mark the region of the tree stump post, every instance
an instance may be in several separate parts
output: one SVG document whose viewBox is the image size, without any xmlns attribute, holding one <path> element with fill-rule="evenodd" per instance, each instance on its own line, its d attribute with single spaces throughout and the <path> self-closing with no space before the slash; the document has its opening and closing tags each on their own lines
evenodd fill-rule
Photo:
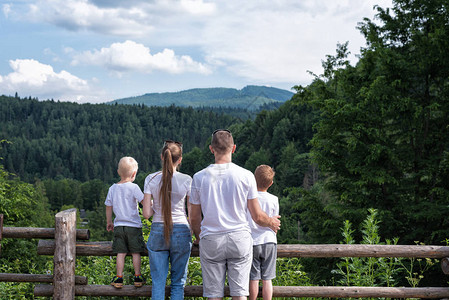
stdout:
<svg viewBox="0 0 449 300">
<path fill-rule="evenodd" d="M 54 273 L 53 280 L 54 292 L 53 299 L 70 300 L 75 299 L 75 279 L 76 243 L 76 209 L 70 209 L 68 210 L 57 213 L 55 217 L 55 240 L 54 263 Z"/>
</svg>

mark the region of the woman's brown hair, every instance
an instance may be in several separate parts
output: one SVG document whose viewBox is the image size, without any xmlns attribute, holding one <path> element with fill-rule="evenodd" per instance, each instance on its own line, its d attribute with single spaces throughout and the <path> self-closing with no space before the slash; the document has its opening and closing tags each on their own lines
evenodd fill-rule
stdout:
<svg viewBox="0 0 449 300">
<path fill-rule="evenodd" d="M 161 198 L 162 214 L 164 221 L 164 238 L 167 245 L 170 241 L 170 235 L 172 231 L 173 225 L 171 209 L 171 202 L 172 180 L 173 175 L 174 171 L 174 165 L 182 156 L 182 144 L 178 142 L 170 141 L 166 141 L 163 148 L 161 153 L 163 162 L 162 165 L 162 179 L 160 191 Z"/>
</svg>

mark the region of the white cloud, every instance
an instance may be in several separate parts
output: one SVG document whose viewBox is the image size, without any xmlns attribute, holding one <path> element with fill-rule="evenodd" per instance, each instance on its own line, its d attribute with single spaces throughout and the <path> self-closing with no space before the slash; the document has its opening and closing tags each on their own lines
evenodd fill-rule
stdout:
<svg viewBox="0 0 449 300">
<path fill-rule="evenodd" d="M 138 36 L 147 34 L 152 30 L 152 26 L 147 20 L 147 14 L 138 7 L 122 8 L 124 7 L 110 7 L 102 8 L 97 6 L 86 0 L 49 0 L 45 1 L 38 1 L 28 6 L 27 17 L 36 22 L 44 21 L 70 30 L 76 31 L 85 30 L 105 34 L 121 36 Z"/>
<path fill-rule="evenodd" d="M 17 59 L 15 60 L 10 60 L 9 64 L 13 71 L 7 75 L 0 77 L 0 89 L 3 93 L 12 95 L 18 92 L 20 96 L 25 97 L 31 95 L 43 99 L 52 98 L 56 100 L 67 101 L 88 102 L 94 102 L 100 94 L 92 92 L 87 81 L 79 78 L 63 70 L 59 73 L 55 72 L 51 66 L 44 64 L 32 59 Z"/>
<path fill-rule="evenodd" d="M 62 61 L 60 57 L 54 52 L 49 48 L 45 48 L 43 51 L 43 54 L 52 58 L 52 61 L 56 62 L 60 62 Z"/>
<path fill-rule="evenodd" d="M 2 7 L 2 9 L 3 13 L 6 18 L 8 17 L 11 11 L 11 5 L 9 4 L 4 4 Z"/>
<path fill-rule="evenodd" d="M 217 9 L 221 12 L 204 27 L 202 39 L 204 43 L 203 48 L 206 53 L 208 61 L 214 61 L 225 62 L 229 71 L 250 80 L 270 84 L 286 82 L 299 83 L 310 82 L 311 76 L 306 72 L 310 70 L 318 74 L 322 72 L 321 63 L 327 54 L 334 55 L 337 43 L 343 43 L 349 40 L 349 48 L 352 54 L 360 53 L 359 48 L 364 45 L 364 38 L 356 28 L 357 22 L 362 21 L 364 17 L 372 17 L 374 13 L 372 8 L 375 3 L 392 5 L 390 0 L 362 1 L 357 0 L 335 1 L 310 1 L 265 1 L 257 2 L 247 1 L 232 5 L 228 2 Z M 355 56 L 349 57 L 355 62 Z"/>
<path fill-rule="evenodd" d="M 97 33 L 126 37 L 139 37 L 143 38 L 151 35 L 154 30 L 154 25 L 159 26 L 163 24 L 168 20 L 180 20 L 190 16 L 198 17 L 211 15 L 215 10 L 215 3 L 206 3 L 201 0 L 180 0 L 130 1 L 74 0 L 38 0 L 27 6 L 21 14 L 25 14 L 27 18 L 36 22 L 42 22 L 42 21 L 74 31 L 89 31 Z M 25 7 L 17 7 L 17 11 Z"/>
<path fill-rule="evenodd" d="M 203 74 L 208 74 L 212 71 L 205 65 L 195 61 L 189 56 L 184 55 L 182 56 L 175 55 L 174 51 L 170 49 L 165 49 L 161 52 L 151 54 L 150 49 L 141 44 L 129 40 L 122 43 L 114 43 L 108 48 L 101 48 L 100 50 L 88 51 L 75 55 L 72 61 L 73 65 L 83 64 L 92 65 L 98 65 L 112 71 L 120 73 L 125 72 L 131 72 L 135 71 L 143 73 L 149 73 L 156 70 L 174 74 L 178 74 L 187 72 L 191 72 Z"/>
<path fill-rule="evenodd" d="M 85 52 L 75 58 L 75 62 L 87 61 L 92 64 L 102 65 L 114 72 L 133 71 L 145 72 L 157 70 L 178 74 L 186 71 L 207 73 L 209 69 L 203 64 L 185 56 L 176 56 L 170 48 L 179 47 L 190 47 L 200 51 L 204 61 L 219 68 L 224 68 L 230 73 L 250 81 L 271 84 L 290 82 L 294 84 L 307 82 L 311 80 L 308 69 L 318 74 L 322 72 L 321 62 L 327 54 L 334 54 L 338 42 L 343 43 L 349 40 L 349 50 L 354 54 L 359 53 L 359 48 L 364 45 L 364 39 L 356 28 L 358 22 L 374 15 L 372 8 L 374 4 L 391 5 L 391 0 L 344 0 L 340 1 L 308 0 L 301 1 L 291 0 L 230 1 L 210 2 L 199 0 L 162 1 L 129 1 L 128 6 L 116 1 L 109 2 L 102 0 L 52 0 L 45 1 L 45 5 L 38 5 L 33 15 L 44 19 L 48 22 L 74 30 L 86 30 L 120 36 L 133 37 L 142 44 L 128 42 L 117 44 L 91 52 Z M 143 44 L 152 45 L 168 49 L 153 55 Z M 355 56 L 350 57 L 355 62 Z"/>
<path fill-rule="evenodd" d="M 214 68 L 214 74 L 223 71 L 224 76 L 233 77 L 233 81 L 251 82 L 256 84 L 281 85 L 307 84 L 313 78 L 307 73 L 308 69 L 318 74 L 322 73 L 321 62 L 327 54 L 334 55 L 337 42 L 343 43 L 349 40 L 349 49 L 353 55 L 359 53 L 360 46 L 364 46 L 364 39 L 355 26 L 366 17 L 372 18 L 375 13 L 372 8 L 376 3 L 382 7 L 391 6 L 391 0 L 341 0 L 337 1 L 321 0 L 269 0 L 247 1 L 234 0 L 220 1 L 198 0 L 127 0 L 29 0 L 21 3 L 33 3 L 25 6 L 16 3 L 7 9 L 9 15 L 21 20 L 49 23 L 78 33 L 84 37 L 89 36 L 89 45 L 95 45 L 92 39 L 98 39 L 97 50 L 81 52 L 75 50 L 65 53 L 73 57 L 72 64 L 85 63 L 104 66 L 107 70 L 119 74 L 136 71 L 143 73 L 160 71 L 177 74 L 188 72 L 207 74 Z M 115 44 L 100 49 L 101 45 L 109 45 L 110 41 L 104 42 L 104 35 L 134 40 Z M 193 57 L 176 55 L 172 49 L 189 49 Z M 164 50 L 153 55 L 145 45 Z M 352 62 L 357 60 L 351 56 Z"/>
<path fill-rule="evenodd" d="M 213 3 L 204 3 L 204 1 L 200 0 L 181 0 L 181 5 L 186 11 L 191 13 L 195 15 L 208 15 L 212 14 L 215 10 L 215 4 Z"/>
</svg>

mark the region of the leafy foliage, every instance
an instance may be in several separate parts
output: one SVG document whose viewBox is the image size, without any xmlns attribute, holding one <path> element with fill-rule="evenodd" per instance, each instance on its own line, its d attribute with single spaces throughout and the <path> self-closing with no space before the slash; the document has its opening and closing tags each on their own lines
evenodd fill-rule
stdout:
<svg viewBox="0 0 449 300">
<path fill-rule="evenodd" d="M 369 257 L 365 258 L 353 257 L 349 258 L 341 258 L 341 260 L 337 265 L 338 269 L 333 270 L 332 273 L 342 276 L 337 282 L 343 286 L 397 286 L 400 273 L 403 269 L 402 258 L 379 258 Z M 378 232 L 379 228 L 378 212 L 374 209 L 369 209 L 369 214 L 362 224 L 362 239 L 361 244 L 377 245 L 384 244 L 381 240 Z M 355 244 L 353 236 L 354 231 L 350 222 L 346 220 L 343 227 L 341 229 L 345 244 Z M 392 245 L 397 245 L 398 239 L 392 241 L 387 240 L 385 244 Z"/>
<path fill-rule="evenodd" d="M 446 58 L 449 48 L 449 27 L 447 22 L 448 8 L 445 1 L 395 1 L 392 11 L 376 7 L 378 23 L 367 19 L 359 26 L 368 43 L 355 67 L 346 60 L 347 44 L 339 45 L 336 56 L 329 56 L 323 64 L 324 74 L 316 77 L 313 83 L 306 88 L 297 87 L 300 101 L 319 111 L 320 119 L 315 126 L 316 132 L 311 142 L 313 160 L 327 176 L 324 187 L 333 200 L 324 208 L 342 220 L 346 219 L 359 224 L 366 215 L 365 210 L 369 207 L 376 208 L 384 223 L 380 234 L 390 239 L 398 235 L 405 244 L 424 238 L 426 243 L 441 243 L 449 226 L 446 216 L 449 212 L 449 191 L 447 165 L 447 152 L 449 148 L 449 65 Z"/>
<path fill-rule="evenodd" d="M 49 227 L 53 225 L 52 216 L 47 203 L 47 199 L 42 195 L 42 188 L 38 183 L 36 188 L 32 185 L 21 181 L 15 176 L 4 170 L 3 165 L 0 165 L 0 214 L 4 214 L 4 226 L 25 227 Z M 37 246 L 35 241 L 31 240 L 7 239 L 3 239 L 0 260 L 0 272 L 11 273 L 32 273 L 39 274 L 45 267 L 48 258 L 44 257 L 37 257 Z M 33 291 L 33 285 L 29 283 L 6 283 L 0 282 L 0 299 L 29 299 Z"/>
</svg>

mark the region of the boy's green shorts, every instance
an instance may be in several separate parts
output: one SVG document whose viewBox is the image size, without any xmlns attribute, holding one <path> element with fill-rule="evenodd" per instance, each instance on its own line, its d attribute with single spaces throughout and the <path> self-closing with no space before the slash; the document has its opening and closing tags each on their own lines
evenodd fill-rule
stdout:
<svg viewBox="0 0 449 300">
<path fill-rule="evenodd" d="M 145 244 L 143 238 L 142 228 L 131 227 L 125 226 L 118 226 L 114 228 L 114 237 L 113 241 L 112 248 L 114 254 L 121 253 L 140 253 L 144 252 L 145 248 Z"/>
</svg>

